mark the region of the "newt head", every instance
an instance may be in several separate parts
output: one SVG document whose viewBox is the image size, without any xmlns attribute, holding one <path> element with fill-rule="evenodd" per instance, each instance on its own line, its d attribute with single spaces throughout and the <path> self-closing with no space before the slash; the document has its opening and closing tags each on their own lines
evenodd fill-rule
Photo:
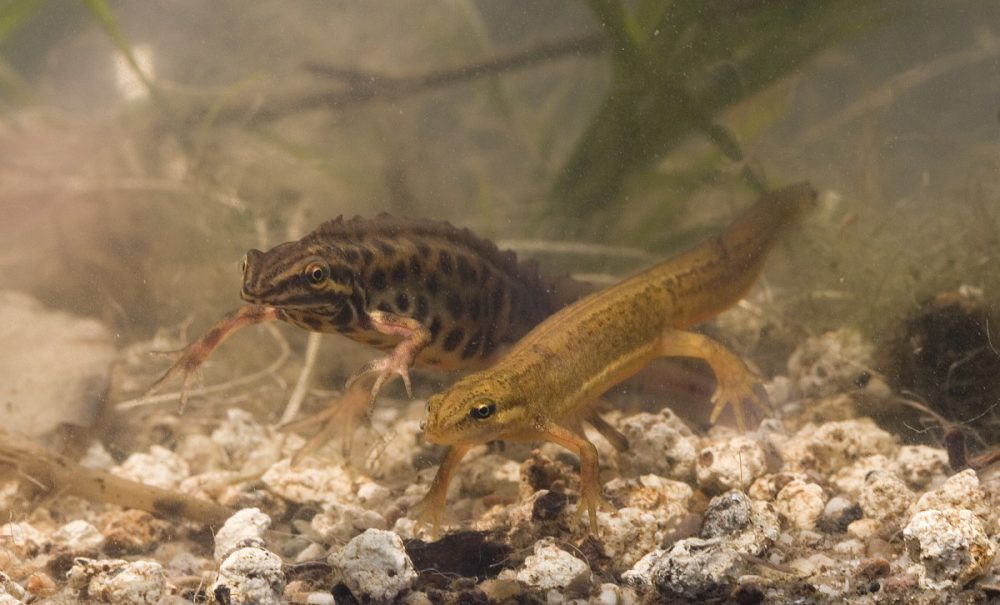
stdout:
<svg viewBox="0 0 1000 605">
<path fill-rule="evenodd" d="M 425 435 L 429 442 L 445 445 L 480 443 L 502 438 L 521 427 L 530 425 L 529 410 L 523 393 L 511 378 L 487 370 L 463 378 L 442 394 L 432 396 L 428 401 L 427 420 L 424 426 Z"/>
<path fill-rule="evenodd" d="M 241 297 L 244 301 L 281 308 L 305 311 L 312 309 L 322 310 L 329 315 L 331 307 L 342 307 L 355 290 L 355 270 L 345 262 L 331 254 L 329 250 L 304 245 L 300 242 L 289 242 L 278 245 L 265 253 L 253 248 L 247 252 L 242 263 L 243 279 Z"/>
</svg>

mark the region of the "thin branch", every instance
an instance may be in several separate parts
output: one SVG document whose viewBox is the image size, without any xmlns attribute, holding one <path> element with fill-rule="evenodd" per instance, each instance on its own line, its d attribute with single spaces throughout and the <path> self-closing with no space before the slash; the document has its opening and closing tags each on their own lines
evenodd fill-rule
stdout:
<svg viewBox="0 0 1000 605">
<path fill-rule="evenodd" d="M 367 72 L 361 70 L 308 63 L 305 68 L 315 73 L 342 82 L 346 88 L 318 93 L 278 102 L 269 107 L 259 108 L 251 118 L 257 121 L 273 120 L 292 113 L 311 110 L 340 108 L 380 100 L 389 100 L 485 77 L 498 75 L 566 57 L 591 55 L 601 52 L 607 45 L 607 37 L 602 33 L 589 33 L 553 42 L 547 42 L 482 61 L 457 67 L 433 71 L 421 75 L 397 77 Z"/>
<path fill-rule="evenodd" d="M 309 388 L 312 373 L 318 354 L 322 338 L 322 334 L 318 332 L 309 332 L 304 362 L 295 386 L 279 422 L 280 426 L 287 423 L 296 417 Z"/>
</svg>

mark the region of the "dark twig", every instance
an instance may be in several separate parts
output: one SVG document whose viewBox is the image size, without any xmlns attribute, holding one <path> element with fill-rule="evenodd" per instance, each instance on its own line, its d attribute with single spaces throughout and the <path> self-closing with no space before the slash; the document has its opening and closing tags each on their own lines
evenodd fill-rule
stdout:
<svg viewBox="0 0 1000 605">
<path fill-rule="evenodd" d="M 397 77 L 365 72 L 360 70 L 308 63 L 305 67 L 312 72 L 341 82 L 345 88 L 308 95 L 275 103 L 268 107 L 262 107 L 252 116 L 255 121 L 272 120 L 296 112 L 324 109 L 337 109 L 377 100 L 390 100 L 480 78 L 497 75 L 570 56 L 582 56 L 595 54 L 607 47 L 607 39 L 602 33 L 591 33 L 553 42 L 547 42 L 482 61 L 414 76 Z"/>
</svg>

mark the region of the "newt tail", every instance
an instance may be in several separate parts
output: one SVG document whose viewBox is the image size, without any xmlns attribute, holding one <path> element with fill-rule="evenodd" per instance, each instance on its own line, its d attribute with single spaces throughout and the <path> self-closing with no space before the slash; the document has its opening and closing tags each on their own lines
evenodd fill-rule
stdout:
<svg viewBox="0 0 1000 605">
<path fill-rule="evenodd" d="M 452 472 L 471 445 L 496 440 L 551 440 L 577 453 L 581 461 L 581 489 L 578 513 L 588 510 L 591 529 L 596 532 L 596 506 L 604 504 L 597 473 L 597 449 L 583 434 L 581 421 L 588 422 L 615 442 L 621 435 L 597 417 L 593 404 L 612 386 L 628 378 L 656 357 L 691 357 L 704 359 L 714 371 L 717 384 L 711 418 L 713 423 L 726 407 L 732 407 L 739 427 L 744 429 L 746 408 L 766 408 L 758 379 L 741 359 L 707 336 L 685 330 L 736 303 L 753 285 L 773 244 L 795 219 L 813 205 L 816 195 L 810 184 L 799 184 L 765 195 L 721 233 L 682 254 L 562 309 L 529 332 L 494 366 L 464 378 L 428 401 L 427 440 L 452 446 L 422 504 L 422 515 L 437 526 Z"/>
</svg>

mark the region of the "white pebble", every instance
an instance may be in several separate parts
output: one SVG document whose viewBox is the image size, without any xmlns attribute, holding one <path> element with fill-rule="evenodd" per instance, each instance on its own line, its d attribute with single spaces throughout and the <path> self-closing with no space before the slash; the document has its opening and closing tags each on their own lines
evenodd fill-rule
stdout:
<svg viewBox="0 0 1000 605">
<path fill-rule="evenodd" d="M 943 449 L 920 445 L 905 445 L 900 447 L 895 460 L 900 476 L 914 489 L 924 489 L 937 483 L 949 474 L 949 468 L 947 454 Z"/>
<path fill-rule="evenodd" d="M 238 511 L 228 518 L 215 536 L 215 544 L 214 557 L 216 562 L 221 562 L 235 550 L 250 547 L 265 548 L 264 533 L 270 526 L 271 518 L 256 508 L 248 508 Z"/>
<path fill-rule="evenodd" d="M 233 551 L 220 565 L 218 577 L 207 592 L 214 598 L 218 595 L 226 595 L 223 601 L 233 605 L 279 605 L 284 602 L 282 597 L 286 580 L 282 568 L 282 561 L 277 555 L 261 548 L 249 547 Z"/>
<path fill-rule="evenodd" d="M 544 591 L 566 588 L 572 584 L 576 585 L 581 582 L 589 582 L 590 574 L 590 569 L 587 563 L 556 546 L 554 539 L 546 538 L 535 543 L 533 554 L 527 557 L 522 568 L 517 573 L 517 580 Z"/>
<path fill-rule="evenodd" d="M 166 581 L 163 567 L 158 563 L 149 561 L 97 560 L 78 558 L 73 566 L 67 574 L 68 586 L 79 593 L 85 591 L 91 598 L 115 605 L 154 605 L 160 601 L 166 590 Z"/>
<path fill-rule="evenodd" d="M 115 475 L 128 479 L 164 489 L 176 489 L 184 479 L 190 475 L 189 467 L 185 461 L 173 452 L 159 445 L 152 445 L 148 453 L 139 452 L 131 454 L 121 465 L 115 467 L 110 471 Z"/>
<path fill-rule="evenodd" d="M 236 408 L 230 408 L 227 412 L 226 418 L 211 434 L 212 441 L 222 449 L 226 456 L 228 468 L 237 469 L 255 466 L 275 456 L 277 452 L 271 443 L 271 439 L 264 428 L 249 412 Z"/>
<path fill-rule="evenodd" d="M 368 529 L 387 530 L 387 521 L 380 513 L 348 503 L 330 503 L 324 506 L 323 512 L 314 516 L 310 522 L 310 527 L 325 544 L 344 543 Z"/>
<path fill-rule="evenodd" d="M 808 424 L 801 429 L 790 439 L 776 442 L 784 464 L 784 471 L 815 471 L 825 475 L 832 474 L 862 458 L 879 454 L 890 456 L 894 455 L 898 446 L 894 436 L 878 427 L 872 419 L 864 417 L 840 421 L 828 422 L 818 426 Z"/>
<path fill-rule="evenodd" d="M 693 479 L 697 455 L 698 439 L 687 425 L 669 408 L 665 408 L 658 414 L 641 413 L 622 419 L 617 426 L 629 441 L 629 449 L 620 455 L 622 467 L 634 474 L 652 474 L 684 481 Z"/>
<path fill-rule="evenodd" d="M 857 498 L 864 489 L 868 475 L 872 472 L 890 470 L 894 467 L 888 458 L 881 454 L 877 454 L 861 458 L 835 472 L 829 479 L 831 485 L 838 491 L 852 498 Z"/>
<path fill-rule="evenodd" d="M 636 601 L 636 595 L 630 587 L 625 587 L 610 583 L 605 583 L 600 586 L 600 591 L 594 602 L 598 605 L 633 605 Z"/>
<path fill-rule="evenodd" d="M 979 517 L 965 509 L 949 509 L 944 511 L 936 510 L 925 510 L 915 514 L 903 531 L 904 540 L 913 558 L 920 561 L 925 572 L 920 581 L 923 588 L 940 589 L 963 585 L 985 573 L 996 552 L 996 547 L 987 534 Z"/>
<path fill-rule="evenodd" d="M 777 495 L 774 506 L 778 513 L 787 520 L 790 526 L 797 529 L 808 530 L 814 529 L 817 521 L 824 510 L 826 501 L 822 487 L 815 483 L 795 479 L 784 486 Z"/>
<path fill-rule="evenodd" d="M 51 535 L 51 541 L 64 547 L 71 553 L 79 553 L 94 550 L 98 550 L 104 545 L 104 537 L 96 527 L 83 520 L 74 520 L 64 525 Z"/>
<path fill-rule="evenodd" d="M 9 598 L 14 605 L 20 605 L 22 601 L 28 597 L 27 591 L 2 571 L 0 571 L 0 596 Z M 3 604 L 3 600 L 0 598 L 0 604 Z"/>
<path fill-rule="evenodd" d="M 871 365 L 874 345 L 862 336 L 858 330 L 843 328 L 806 339 L 790 356 L 787 363 L 789 374 L 794 381 L 797 390 L 802 396 L 815 397 L 835 393 L 846 387 L 851 388 L 860 372 L 859 368 Z"/>
<path fill-rule="evenodd" d="M 300 503 L 322 503 L 348 500 L 353 499 L 352 476 L 339 465 L 325 465 L 321 467 L 311 467 L 303 465 L 291 466 L 290 459 L 286 458 L 271 466 L 260 479 L 274 493 L 290 501 Z"/>
<path fill-rule="evenodd" d="M 710 494 L 717 494 L 732 489 L 744 490 L 767 471 L 766 453 L 760 442 L 750 436 L 738 436 L 733 438 L 717 441 L 702 449 L 698 454 L 696 471 L 698 486 Z"/>
<path fill-rule="evenodd" d="M 35 556 L 47 540 L 38 530 L 28 523 L 19 522 L 0 524 L 0 549 L 6 550 L 21 558 L 30 558 Z"/>
<path fill-rule="evenodd" d="M 379 602 L 389 601 L 412 586 L 417 574 L 399 536 L 392 532 L 375 529 L 369 529 L 349 542 L 341 549 L 330 555 L 329 562 L 333 568 L 335 581 L 343 582 L 356 598 L 373 600 Z"/>
<path fill-rule="evenodd" d="M 950 508 L 957 508 L 970 510 L 984 521 L 990 520 L 994 514 L 985 491 L 981 488 L 977 472 L 971 469 L 967 469 L 946 479 L 942 485 L 936 489 L 925 493 L 920 497 L 915 506 L 916 511 L 935 509 L 942 510 Z"/>
<path fill-rule="evenodd" d="M 898 526 L 903 524 L 914 500 L 914 494 L 898 476 L 888 471 L 872 471 L 868 476 L 860 494 L 858 498 L 858 502 L 866 517 L 873 519 L 882 524 L 885 529 Z"/>
<path fill-rule="evenodd" d="M 377 483 L 370 481 L 359 484 L 356 494 L 358 502 L 369 509 L 373 509 L 381 507 L 387 503 L 391 495 L 391 491 L 387 488 Z"/>
</svg>

